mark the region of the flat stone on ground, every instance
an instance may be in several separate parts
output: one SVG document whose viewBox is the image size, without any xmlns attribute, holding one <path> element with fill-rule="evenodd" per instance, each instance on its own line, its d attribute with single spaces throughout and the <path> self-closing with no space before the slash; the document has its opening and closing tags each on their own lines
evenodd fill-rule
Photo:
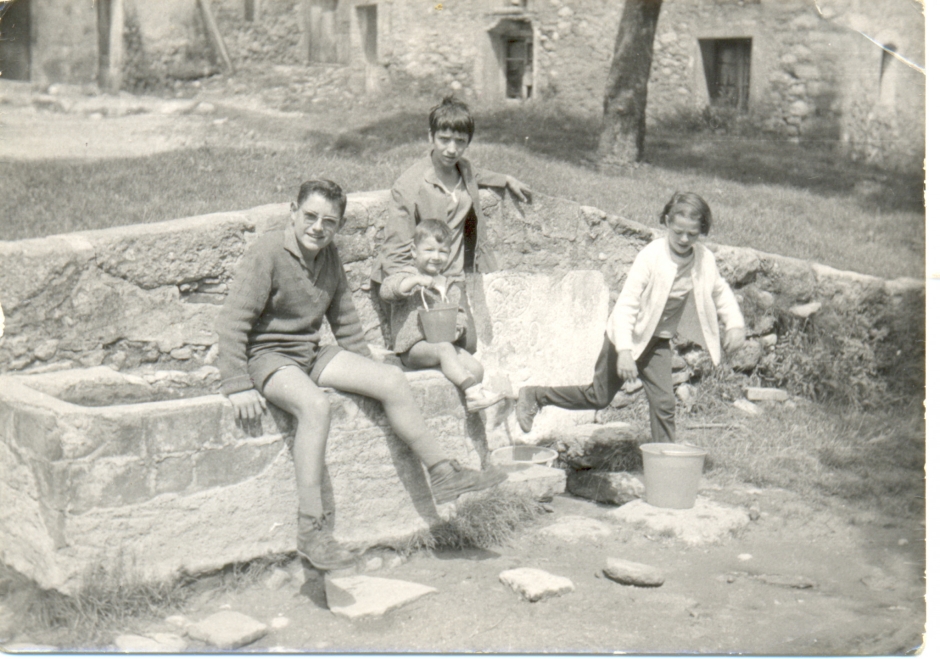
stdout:
<svg viewBox="0 0 940 659">
<path fill-rule="evenodd" d="M 762 414 L 761 408 L 752 402 L 743 398 L 734 401 L 733 406 L 739 410 L 750 416 L 758 416 Z"/>
<path fill-rule="evenodd" d="M 665 582 L 665 574 L 659 569 L 645 564 L 609 557 L 603 571 L 605 575 L 612 580 L 625 585 L 632 585 L 646 587 L 659 587 Z"/>
<path fill-rule="evenodd" d="M 334 613 L 350 619 L 381 616 L 390 611 L 405 605 L 429 594 L 437 592 L 435 588 L 421 584 L 406 581 L 360 575 L 326 580 L 326 591 L 329 608 Z"/>
<path fill-rule="evenodd" d="M 196 640 L 203 641 L 217 648 L 225 650 L 231 650 L 239 648 L 255 641 L 267 634 L 269 628 L 264 624 L 244 614 L 234 611 L 227 610 L 216 613 L 197 623 L 190 624 L 187 628 L 187 635 Z"/>
<path fill-rule="evenodd" d="M 533 568 L 516 568 L 501 572 L 499 578 L 501 582 L 530 601 L 534 602 L 549 597 L 558 596 L 574 590 L 574 585 L 570 579 L 552 574 L 545 571 Z"/>
<path fill-rule="evenodd" d="M 699 497 L 691 509 L 672 509 L 655 507 L 639 500 L 630 502 L 608 513 L 609 517 L 625 523 L 642 527 L 654 534 L 674 537 L 692 546 L 718 542 L 732 533 L 747 526 L 750 520 L 747 511 L 742 508 L 725 506 Z"/>
<path fill-rule="evenodd" d="M 541 529 L 539 535 L 570 542 L 590 541 L 592 542 L 611 535 L 612 529 L 608 524 L 592 518 L 577 516 L 566 516 L 561 518 L 556 522 Z"/>
<path fill-rule="evenodd" d="M 115 640 L 114 645 L 120 652 L 131 653 L 176 653 L 184 651 L 187 647 L 187 642 L 177 634 L 161 633 L 155 633 L 146 635 L 139 635 L 127 634 L 118 636 Z"/>
</svg>

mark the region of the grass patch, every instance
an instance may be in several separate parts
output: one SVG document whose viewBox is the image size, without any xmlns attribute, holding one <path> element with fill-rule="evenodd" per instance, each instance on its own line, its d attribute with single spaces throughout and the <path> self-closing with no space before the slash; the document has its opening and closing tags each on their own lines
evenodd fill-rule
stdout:
<svg viewBox="0 0 940 659">
<path fill-rule="evenodd" d="M 717 135 L 709 130 L 682 134 L 650 129 L 647 162 L 620 176 L 598 174 L 591 164 L 600 122 L 547 108 L 477 112 L 478 132 L 467 155 L 482 167 L 512 173 L 538 190 L 654 225 L 665 201 L 676 189 L 696 190 L 708 200 L 716 217 L 713 241 L 745 246 L 884 277 L 924 276 L 925 246 L 923 176 L 890 172 L 842 159 L 831 140 L 795 145 L 784 141 L 748 136 Z M 346 117 L 317 116 L 317 130 L 310 129 L 310 118 L 270 119 L 232 113 L 240 124 L 250 125 L 264 145 L 217 147 L 203 147 L 143 157 L 91 162 L 39 161 L 0 164 L 0 238 L 10 240 L 119 225 L 151 222 L 290 200 L 300 182 L 316 175 L 331 177 L 349 190 L 387 189 L 407 166 L 426 152 L 426 109 L 391 112 L 380 107 Z M 359 127 L 333 131 L 325 127 L 342 125 Z"/>
<path fill-rule="evenodd" d="M 791 490 L 812 501 L 829 503 L 834 497 L 854 506 L 868 507 L 888 516 L 923 517 L 925 509 L 925 426 L 915 409 L 864 411 L 803 403 L 794 407 L 766 406 L 762 415 L 707 432 L 700 430 L 684 432 L 687 441 L 707 449 L 711 458 L 709 476 L 723 482 L 745 482 L 760 487 L 777 487 Z"/>
<path fill-rule="evenodd" d="M 57 591 L 40 589 L 36 584 L 5 565 L 0 564 L 0 598 L 9 609 L 16 612 L 18 631 L 34 635 L 44 643 L 74 650 L 101 648 L 110 644 L 116 634 L 132 632 L 142 619 L 161 618 L 180 610 L 190 597 L 192 579 L 177 579 L 154 582 L 143 582 L 133 566 L 121 560 L 100 564 L 86 575 L 83 588 L 74 597 Z"/>
</svg>

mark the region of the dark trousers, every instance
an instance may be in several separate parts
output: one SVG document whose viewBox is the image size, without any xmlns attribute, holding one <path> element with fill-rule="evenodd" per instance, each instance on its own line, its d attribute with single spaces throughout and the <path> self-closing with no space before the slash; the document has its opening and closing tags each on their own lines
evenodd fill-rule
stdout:
<svg viewBox="0 0 940 659">
<path fill-rule="evenodd" d="M 639 376 L 649 402 L 652 442 L 675 442 L 675 413 L 676 403 L 672 385 L 672 351 L 669 339 L 653 338 L 636 363 Z M 539 407 L 550 405 L 571 410 L 599 410 L 608 406 L 624 382 L 617 374 L 617 350 L 606 335 L 596 365 L 592 384 L 579 386 L 533 387 Z"/>
</svg>

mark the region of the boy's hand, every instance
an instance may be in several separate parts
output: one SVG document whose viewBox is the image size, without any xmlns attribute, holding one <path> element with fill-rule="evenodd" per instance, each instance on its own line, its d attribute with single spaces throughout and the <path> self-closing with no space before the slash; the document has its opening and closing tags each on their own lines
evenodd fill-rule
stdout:
<svg viewBox="0 0 940 659">
<path fill-rule="evenodd" d="M 745 342 L 745 333 L 743 328 L 734 328 L 726 331 L 724 345 L 725 351 L 729 354 L 735 353 L 742 348 Z"/>
<path fill-rule="evenodd" d="M 250 389 L 228 395 L 228 397 L 235 410 L 235 414 L 237 419 L 249 421 L 259 417 L 267 410 L 266 401 L 256 389 Z"/>
<path fill-rule="evenodd" d="M 404 278 L 400 285 L 400 291 L 401 295 L 408 296 L 414 293 L 421 287 L 430 288 L 434 286 L 434 279 L 432 276 L 423 274 L 417 274 L 412 276 Z"/>
<path fill-rule="evenodd" d="M 638 371 L 630 350 L 618 351 L 617 366 L 617 372 L 619 377 L 623 379 L 625 383 L 632 383 L 636 381 L 638 376 Z"/>
<path fill-rule="evenodd" d="M 517 198 L 528 203 L 531 199 L 532 192 L 530 188 L 512 176 L 507 175 L 506 180 L 506 188 Z"/>
</svg>

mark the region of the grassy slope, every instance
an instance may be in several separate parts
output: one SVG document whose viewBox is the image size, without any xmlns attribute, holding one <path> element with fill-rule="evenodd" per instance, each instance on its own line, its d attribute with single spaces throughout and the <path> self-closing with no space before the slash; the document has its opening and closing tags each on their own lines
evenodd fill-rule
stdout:
<svg viewBox="0 0 940 659">
<path fill-rule="evenodd" d="M 478 133 L 468 155 L 483 167 L 515 174 L 538 191 L 569 198 L 647 223 L 654 223 L 666 199 L 677 189 L 698 191 L 711 203 L 716 219 L 712 240 L 813 260 L 836 267 L 887 277 L 924 275 L 924 218 L 921 177 L 889 173 L 842 160 L 829 144 L 797 145 L 757 138 L 731 138 L 708 133 L 650 132 L 646 162 L 620 176 L 599 174 L 589 165 L 597 128 L 591 121 L 576 120 L 558 113 L 502 112 L 481 115 Z M 299 182 L 314 175 L 329 176 L 351 190 L 386 189 L 409 163 L 424 153 L 425 114 L 413 112 L 385 116 L 358 129 L 340 134 L 308 131 L 299 148 L 286 142 L 280 147 L 201 148 L 140 158 L 93 162 L 0 163 L 0 239 L 9 240 L 119 225 L 163 220 L 288 200 Z"/>
</svg>

